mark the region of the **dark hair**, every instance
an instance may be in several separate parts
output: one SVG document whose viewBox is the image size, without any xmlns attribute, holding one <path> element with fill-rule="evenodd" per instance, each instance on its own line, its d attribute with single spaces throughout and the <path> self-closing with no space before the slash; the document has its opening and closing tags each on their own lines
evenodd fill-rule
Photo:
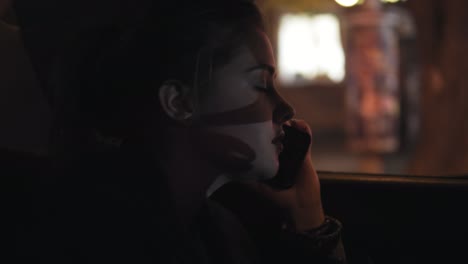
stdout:
<svg viewBox="0 0 468 264">
<path fill-rule="evenodd" d="M 67 203 L 75 198 L 78 207 L 89 213 L 88 205 L 101 217 L 106 228 L 118 230 L 120 221 L 130 221 L 123 224 L 155 237 L 151 230 L 158 229 L 159 235 L 183 249 L 184 241 L 178 241 L 177 230 L 171 222 L 170 209 L 165 201 L 164 183 L 157 174 L 158 168 L 148 169 L 148 164 L 154 163 L 144 146 L 151 142 L 134 142 L 140 138 L 147 139 L 142 133 L 149 127 L 152 133 L 158 132 L 152 126 L 169 121 L 158 104 L 156 89 L 166 80 L 176 79 L 198 88 L 200 92 L 210 89 L 209 83 L 211 70 L 229 61 L 246 34 L 253 28 L 263 29 L 262 18 L 258 9 L 252 1 L 230 0 L 170 1 L 153 5 L 146 16 L 125 27 L 106 26 L 83 30 L 68 38 L 61 53 L 57 58 L 53 74 L 54 91 L 53 106 L 56 113 L 54 143 L 58 147 L 55 154 L 61 167 L 71 159 L 71 175 L 62 176 L 68 187 L 60 187 L 68 197 L 61 208 L 77 209 Z M 119 237 L 109 248 L 114 256 L 117 251 L 113 246 L 125 247 L 119 244 L 123 238 Z M 129 237 L 125 242 L 142 251 L 142 246 Z M 153 219 L 158 219 L 160 226 L 154 226 Z M 97 229 L 90 228 L 80 236 Z M 154 250 L 155 246 L 150 244 L 149 250 Z M 95 158 L 95 153 L 105 153 Z M 83 207 L 83 200 L 90 203 Z M 155 200 L 160 210 L 155 209 Z M 112 202 L 101 202 L 110 198 Z M 151 243 L 151 239 L 140 243 Z M 81 230 L 88 228 L 84 224 Z M 80 214 L 73 211 L 72 215 Z M 130 155 L 124 155 L 134 150 Z"/>
<path fill-rule="evenodd" d="M 242 0 L 203 0 L 201 1 L 168 1 L 153 5 L 145 17 L 122 29 L 111 27 L 105 27 L 79 33 L 69 41 L 72 48 L 66 48 L 61 60 L 59 75 L 66 80 L 59 87 L 59 98 L 54 101 L 63 104 L 55 106 L 59 113 L 59 128 L 68 127 L 73 131 L 81 131 L 81 139 L 73 139 L 78 142 L 83 140 L 89 142 L 108 138 L 107 142 L 119 143 L 118 139 L 131 137 L 144 130 L 151 118 L 156 122 L 169 122 L 158 104 L 156 89 L 166 80 L 177 79 L 197 89 L 200 96 L 208 90 L 211 70 L 230 60 L 246 34 L 254 28 L 263 29 L 262 17 L 257 7 L 252 1 Z M 76 45 L 80 46 L 81 52 L 72 51 Z M 156 113 L 149 118 L 146 113 Z M 89 145 L 79 142 L 80 147 Z"/>
<path fill-rule="evenodd" d="M 123 224 L 134 227 L 150 236 L 166 239 L 184 251 L 184 241 L 178 241 L 177 229 L 171 222 L 164 183 L 157 171 L 157 164 L 151 169 L 148 164 L 154 163 L 144 146 L 152 143 L 141 144 L 135 140 L 148 138 L 141 134 L 150 126 L 168 121 L 158 103 L 156 90 L 165 80 L 176 79 L 205 91 L 209 89 L 210 71 L 230 60 L 247 32 L 255 27 L 263 29 L 262 18 L 258 9 L 252 1 L 236 0 L 188 0 L 184 1 L 165 1 L 152 7 L 144 18 L 124 28 L 104 26 L 90 30 L 86 29 L 70 37 L 57 60 L 53 76 L 56 89 L 53 102 L 56 114 L 55 135 L 56 154 L 59 165 L 72 167 L 63 178 L 66 183 L 59 186 L 68 198 L 60 208 L 74 208 L 68 201 L 75 199 L 78 208 L 83 208 L 89 214 L 88 206 L 97 212 L 94 219 L 111 219 L 104 226 L 110 230 L 115 227 L 117 231 L 120 221 L 128 221 Z M 130 237 L 124 241 L 138 250 L 145 248 Z M 115 246 L 123 248 L 121 237 L 108 248 L 117 257 Z M 190 254 L 179 254 L 190 262 Z M 95 153 L 103 150 L 105 154 L 96 157 Z M 153 219 L 159 220 L 160 226 L 154 226 Z M 80 236 L 97 229 L 90 228 Z M 152 251 L 157 247 L 151 244 L 148 249 Z M 152 233 L 154 229 L 158 229 L 159 235 Z M 152 243 L 150 239 L 140 243 Z M 159 129 L 150 129 L 154 134 Z M 108 199 L 112 202 L 99 202 Z M 84 207 L 83 201 L 89 201 Z M 73 211 L 72 215 L 80 214 Z M 130 155 L 124 155 L 134 150 Z"/>
</svg>

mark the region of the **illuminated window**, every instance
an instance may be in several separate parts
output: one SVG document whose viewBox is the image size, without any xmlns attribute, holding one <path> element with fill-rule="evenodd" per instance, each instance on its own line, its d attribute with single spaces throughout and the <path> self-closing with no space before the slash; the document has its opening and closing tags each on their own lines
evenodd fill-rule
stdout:
<svg viewBox="0 0 468 264">
<path fill-rule="evenodd" d="M 297 15 L 287 14 L 281 17 L 279 30 L 278 51 L 278 57 L 279 77 L 282 82 L 287 83 L 292 83 L 300 81 L 316 81 L 341 82 L 345 74 L 345 61 L 344 54 L 341 42 L 339 22 L 336 16 L 330 14 L 312 15 Z"/>
</svg>

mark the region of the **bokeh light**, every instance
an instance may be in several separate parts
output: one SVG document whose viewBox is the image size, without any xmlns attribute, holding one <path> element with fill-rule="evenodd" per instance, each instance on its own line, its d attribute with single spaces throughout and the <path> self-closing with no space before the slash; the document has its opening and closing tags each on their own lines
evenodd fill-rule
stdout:
<svg viewBox="0 0 468 264">
<path fill-rule="evenodd" d="M 361 1 L 359 0 L 334 0 L 340 5 L 346 7 L 350 7 L 355 5 L 359 3 Z"/>
<path fill-rule="evenodd" d="M 339 20 L 335 15 L 329 14 L 314 15 L 298 14 L 286 14 L 281 19 L 279 31 L 278 53 L 279 75 L 281 81 L 288 83 L 294 82 L 298 77 L 305 80 L 327 79 L 333 82 L 341 82 L 345 74 L 345 59 L 341 41 Z"/>
</svg>

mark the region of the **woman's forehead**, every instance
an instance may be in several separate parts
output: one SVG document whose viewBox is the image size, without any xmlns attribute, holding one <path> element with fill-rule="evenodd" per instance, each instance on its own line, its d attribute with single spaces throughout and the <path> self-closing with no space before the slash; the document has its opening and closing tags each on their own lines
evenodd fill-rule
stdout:
<svg viewBox="0 0 468 264">
<path fill-rule="evenodd" d="M 261 31 L 256 31 L 245 35 L 244 41 L 241 42 L 234 55 L 231 59 L 227 64 L 220 68 L 220 70 L 238 70 L 247 71 L 257 66 L 261 65 L 270 66 L 267 68 L 275 68 L 275 61 L 273 53 L 270 42 L 267 36 Z"/>
<path fill-rule="evenodd" d="M 253 57 L 255 61 L 255 63 L 275 67 L 275 62 L 273 52 L 270 41 L 266 34 L 262 30 L 257 29 L 252 31 L 251 33 L 246 35 L 246 43 L 244 44 L 248 49 Z"/>
</svg>

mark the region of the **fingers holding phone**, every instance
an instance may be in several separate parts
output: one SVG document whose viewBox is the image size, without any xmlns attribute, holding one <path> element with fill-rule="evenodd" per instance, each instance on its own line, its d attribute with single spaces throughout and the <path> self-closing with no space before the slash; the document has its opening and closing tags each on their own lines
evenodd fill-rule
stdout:
<svg viewBox="0 0 468 264">
<path fill-rule="evenodd" d="M 266 181 L 264 183 L 277 190 L 289 189 L 295 185 L 298 179 L 300 171 L 306 158 L 310 157 L 310 148 L 312 137 L 312 133 L 310 127 L 303 120 L 290 120 L 282 127 L 285 134 L 284 140 L 282 142 L 283 150 L 279 156 L 279 168 L 277 173 L 274 178 Z"/>
<path fill-rule="evenodd" d="M 272 200 L 283 208 L 290 212 L 292 221 L 296 229 L 301 230 L 307 230 L 318 226 L 323 223 L 325 218 L 323 213 L 320 194 L 320 183 L 312 162 L 310 150 L 312 131 L 306 122 L 302 120 L 292 120 L 283 126 L 286 136 L 283 143 L 284 148 L 279 158 L 280 164 L 278 174 L 271 180 L 264 182 L 257 182 L 250 185 L 255 189 Z"/>
</svg>

